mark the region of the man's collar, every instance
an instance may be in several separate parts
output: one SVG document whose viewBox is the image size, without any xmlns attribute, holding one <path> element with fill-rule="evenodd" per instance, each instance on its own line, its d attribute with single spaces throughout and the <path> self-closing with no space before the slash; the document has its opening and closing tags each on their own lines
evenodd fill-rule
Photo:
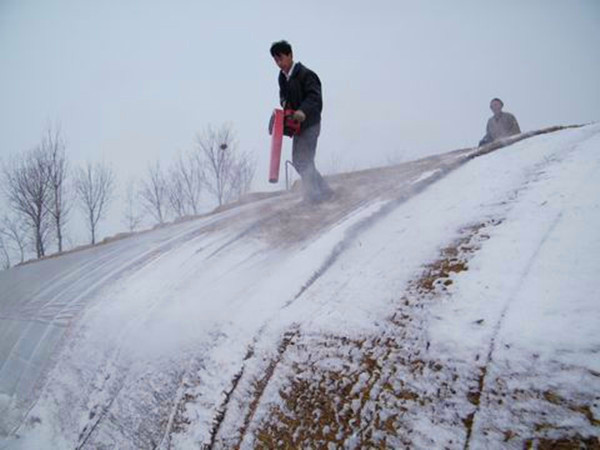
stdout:
<svg viewBox="0 0 600 450">
<path fill-rule="evenodd" d="M 298 63 L 294 62 L 293 63 L 288 73 L 286 75 L 286 73 L 282 71 L 287 80 L 289 80 L 291 77 L 297 64 Z"/>
</svg>

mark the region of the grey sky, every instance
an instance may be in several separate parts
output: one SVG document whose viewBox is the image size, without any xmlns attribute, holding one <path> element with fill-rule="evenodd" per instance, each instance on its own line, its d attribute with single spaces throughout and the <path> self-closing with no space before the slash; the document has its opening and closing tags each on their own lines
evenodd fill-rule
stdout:
<svg viewBox="0 0 600 450">
<path fill-rule="evenodd" d="M 342 170 L 378 165 L 477 144 L 484 132 L 490 98 L 500 96 L 525 130 L 554 125 L 600 120 L 600 1 L 560 1 L 312 1 L 102 1 L 0 0 L 0 157 L 36 146 L 48 121 L 59 121 L 68 142 L 68 153 L 74 164 L 104 159 L 116 169 L 121 189 L 129 176 L 140 176 L 157 157 L 167 165 L 179 151 L 192 148 L 195 134 L 209 124 L 233 123 L 241 149 L 254 152 L 258 162 L 255 189 L 274 189 L 266 183 L 269 143 L 266 127 L 271 110 L 277 106 L 277 69 L 268 52 L 271 42 L 285 37 L 293 44 L 295 59 L 316 71 L 322 80 L 324 97 L 323 125 L 317 163 L 326 173 L 335 158 Z M 121 206 L 115 203 L 109 223 L 100 227 L 111 234 L 120 228 Z"/>
</svg>

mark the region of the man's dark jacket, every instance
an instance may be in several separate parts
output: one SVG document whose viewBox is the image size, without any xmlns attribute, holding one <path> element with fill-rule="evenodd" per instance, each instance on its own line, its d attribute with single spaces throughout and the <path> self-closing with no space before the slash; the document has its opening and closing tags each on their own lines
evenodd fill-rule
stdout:
<svg viewBox="0 0 600 450">
<path fill-rule="evenodd" d="M 278 80 L 280 89 L 280 98 L 282 106 L 287 109 L 302 110 L 306 115 L 306 119 L 302 124 L 301 130 L 303 130 L 321 122 L 322 101 L 321 83 L 316 73 L 307 68 L 300 63 L 296 63 L 288 81 L 284 73 L 280 72 Z"/>
</svg>

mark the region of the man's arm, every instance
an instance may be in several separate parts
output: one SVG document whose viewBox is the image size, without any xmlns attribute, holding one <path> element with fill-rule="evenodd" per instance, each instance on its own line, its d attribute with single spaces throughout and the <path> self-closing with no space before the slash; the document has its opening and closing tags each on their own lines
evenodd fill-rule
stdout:
<svg viewBox="0 0 600 450">
<path fill-rule="evenodd" d="M 511 134 L 520 134 L 521 132 L 519 125 L 515 116 L 511 114 L 510 116 Z"/>
<path fill-rule="evenodd" d="M 317 75 L 313 72 L 309 72 L 303 81 L 303 90 L 305 94 L 305 97 L 298 109 L 303 111 L 308 116 L 313 115 L 317 115 L 321 112 L 322 106 L 322 100 L 321 83 Z"/>
</svg>

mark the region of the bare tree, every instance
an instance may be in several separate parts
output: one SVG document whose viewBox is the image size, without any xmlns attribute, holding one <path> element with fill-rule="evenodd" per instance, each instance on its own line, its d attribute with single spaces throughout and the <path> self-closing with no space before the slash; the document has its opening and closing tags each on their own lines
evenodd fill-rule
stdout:
<svg viewBox="0 0 600 450">
<path fill-rule="evenodd" d="M 131 180 L 127 183 L 125 202 L 124 218 L 123 222 L 127 227 L 130 232 L 134 231 L 138 228 L 141 223 L 143 219 L 143 215 L 139 211 L 136 200 L 135 191 L 135 182 Z"/>
<path fill-rule="evenodd" d="M 5 270 L 10 268 L 11 266 L 10 251 L 7 244 L 5 238 L 4 231 L 0 226 L 0 266 L 1 270 Z"/>
<path fill-rule="evenodd" d="M 11 249 L 10 242 L 15 246 L 20 258 L 20 263 L 23 263 L 25 258 L 25 253 L 27 242 L 27 233 L 28 231 L 26 225 L 17 217 L 12 218 L 8 216 L 5 216 L 2 221 L 0 233 L 5 239 L 4 243 L 6 249 L 10 251 Z"/>
<path fill-rule="evenodd" d="M 193 214 L 195 215 L 199 213 L 201 193 L 204 182 L 204 175 L 202 163 L 194 154 L 189 153 L 184 155 L 180 155 L 171 169 L 169 177 L 170 183 L 170 191 L 175 188 L 179 190 L 183 209 L 183 214 Z"/>
<path fill-rule="evenodd" d="M 68 170 L 68 162 L 65 153 L 65 143 L 59 127 L 48 126 L 48 128 L 41 144 L 41 148 L 46 157 L 46 161 L 50 187 L 50 193 L 47 207 L 53 221 L 56 235 L 59 253 L 63 251 L 63 230 L 69 210 L 69 206 L 68 197 L 66 191 L 66 181 Z"/>
<path fill-rule="evenodd" d="M 166 218 L 168 203 L 168 185 L 160 167 L 160 163 L 156 161 L 156 164 L 148 167 L 147 179 L 142 180 L 142 185 L 139 194 L 142 200 L 142 205 L 147 212 L 151 214 L 158 223 L 163 224 Z"/>
<path fill-rule="evenodd" d="M 23 218 L 33 233 L 36 252 L 38 258 L 45 256 L 45 249 L 49 236 L 50 226 L 48 218 L 49 212 L 47 205 L 51 196 L 51 191 L 46 156 L 42 149 L 38 147 L 25 153 L 20 157 L 13 158 L 9 165 L 4 166 L 3 170 L 5 180 L 4 187 L 10 206 L 16 214 Z"/>
<path fill-rule="evenodd" d="M 186 216 L 187 211 L 183 188 L 182 180 L 178 177 L 176 173 L 171 172 L 169 178 L 165 179 L 168 204 L 170 210 L 176 218 Z"/>
<path fill-rule="evenodd" d="M 233 198 L 238 199 L 250 190 L 252 182 L 254 178 L 256 167 L 255 161 L 251 158 L 250 154 L 245 153 L 240 154 L 232 168 L 231 181 L 231 192 Z"/>
<path fill-rule="evenodd" d="M 79 169 L 77 173 L 75 185 L 80 206 L 86 216 L 87 223 L 91 236 L 91 243 L 95 245 L 97 227 L 100 220 L 105 216 L 107 208 L 113 196 L 115 184 L 114 174 L 111 168 L 103 163 L 97 163 L 93 165 L 89 162 L 84 169 Z"/>
<path fill-rule="evenodd" d="M 202 134 L 198 134 L 196 140 L 198 161 L 205 168 L 204 175 L 204 181 L 206 188 L 215 198 L 219 206 L 237 198 L 249 189 L 254 173 L 255 164 L 246 153 L 238 153 L 231 125 L 226 124 L 216 131 L 209 127 Z"/>
</svg>

